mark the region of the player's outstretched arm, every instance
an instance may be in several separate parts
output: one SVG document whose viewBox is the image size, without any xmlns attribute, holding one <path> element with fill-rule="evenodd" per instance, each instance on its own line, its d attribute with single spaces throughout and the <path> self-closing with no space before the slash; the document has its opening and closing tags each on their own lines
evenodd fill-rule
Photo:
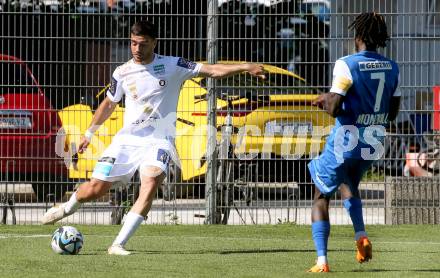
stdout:
<svg viewBox="0 0 440 278">
<path fill-rule="evenodd" d="M 104 99 L 104 100 L 99 106 L 95 113 L 91 122 L 88 129 L 87 128 L 86 134 L 81 137 L 81 139 L 80 143 L 78 147 L 78 152 L 81 153 L 86 149 L 89 144 L 91 140 L 91 138 L 96 131 L 110 116 L 113 112 L 117 104 L 118 103 L 112 102 L 108 97 Z"/>
<path fill-rule="evenodd" d="M 253 76 L 260 78 L 265 79 L 266 77 L 264 73 L 263 65 L 259 64 L 244 63 L 242 64 L 205 64 L 200 68 L 199 76 L 204 77 L 209 77 L 213 78 L 218 79 L 224 78 L 230 76 L 244 72 L 247 72 Z"/>
<path fill-rule="evenodd" d="M 341 112 L 341 106 L 344 98 L 345 97 L 341 95 L 336 93 L 330 92 L 331 93 L 326 93 L 322 94 L 316 99 L 312 102 L 312 105 L 316 106 L 324 110 L 330 115 L 333 117 L 337 117 Z"/>
</svg>

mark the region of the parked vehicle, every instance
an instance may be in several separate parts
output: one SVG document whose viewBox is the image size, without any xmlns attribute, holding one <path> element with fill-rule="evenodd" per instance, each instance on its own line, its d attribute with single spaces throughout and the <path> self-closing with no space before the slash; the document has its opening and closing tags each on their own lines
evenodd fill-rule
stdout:
<svg viewBox="0 0 440 278">
<path fill-rule="evenodd" d="M 62 125 L 61 120 L 30 70 L 25 63 L 16 57 L 0 54 L 0 170 L 1 182 L 8 183 L 31 183 L 39 201 L 44 201 L 53 198 L 60 199 L 67 189 L 67 185 L 58 184 L 67 180 L 67 169 L 62 158 L 57 155 L 55 150 L 56 134 Z"/>
</svg>

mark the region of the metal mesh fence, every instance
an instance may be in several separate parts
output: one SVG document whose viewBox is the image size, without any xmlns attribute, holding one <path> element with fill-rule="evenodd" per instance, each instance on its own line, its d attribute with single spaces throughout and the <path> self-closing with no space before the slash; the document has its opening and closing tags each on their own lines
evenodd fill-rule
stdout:
<svg viewBox="0 0 440 278">
<path fill-rule="evenodd" d="M 386 49 L 379 51 L 399 63 L 402 96 L 401 113 L 388 129 L 384 156 L 369 169 L 360 186 L 366 224 L 399 224 L 406 209 L 430 207 L 439 198 L 435 190 L 424 191 L 427 202 L 391 202 L 389 198 L 399 198 L 399 187 L 414 191 L 412 176 L 424 176 L 424 184 L 436 187 L 439 170 L 440 90 L 438 73 L 440 69 L 440 1 L 378 0 L 219 1 L 214 17 L 208 17 L 208 0 L 165 1 L 154 0 L 88 1 L 4 1 L 0 3 L 0 68 L 1 76 L 0 111 L 0 188 L 3 223 L 36 224 L 45 211 L 55 203 L 67 200 L 78 185 L 91 177 L 95 163 L 123 123 L 124 105 L 122 101 L 94 138 L 90 149 L 84 154 L 77 154 L 78 143 L 88 126 L 96 109 L 103 100 L 115 68 L 130 59 L 130 27 L 136 20 L 147 18 L 159 27 L 157 53 L 205 63 L 209 48 L 213 47 L 219 62 L 228 63 L 247 61 L 264 63 L 268 78 L 264 82 L 245 74 L 215 81 L 216 123 L 213 131 L 217 142 L 214 174 L 216 214 L 213 223 L 234 224 L 270 224 L 285 223 L 310 224 L 313 186 L 306 164 L 321 152 L 334 119 L 310 104 L 319 93 L 330 90 L 334 62 L 340 57 L 353 53 L 353 33 L 346 28 L 358 14 L 365 11 L 377 11 L 385 16 L 391 38 Z M 208 79 L 194 78 L 182 84 L 177 110 L 176 147 L 181 165 L 171 164 L 166 182 L 160 187 L 146 223 L 165 224 L 203 224 L 206 219 L 207 170 L 210 160 L 208 130 Z M 119 224 L 139 193 L 139 178 L 136 173 L 130 185 L 109 192 L 104 198 L 86 204 L 75 214 L 63 220 L 67 223 Z M 332 200 L 330 217 L 333 224 L 349 224 L 350 220 L 343 207 L 340 195 L 336 194 Z M 216 37 L 208 36 L 209 20 L 216 21 Z"/>
</svg>

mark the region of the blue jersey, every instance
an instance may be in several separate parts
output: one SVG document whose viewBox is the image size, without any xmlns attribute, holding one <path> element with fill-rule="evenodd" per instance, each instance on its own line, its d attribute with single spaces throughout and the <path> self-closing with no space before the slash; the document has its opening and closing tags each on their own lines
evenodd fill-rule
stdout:
<svg viewBox="0 0 440 278">
<path fill-rule="evenodd" d="M 400 96 L 400 90 L 398 90 L 399 76 L 399 70 L 397 64 L 393 61 L 375 52 L 367 51 L 362 51 L 353 55 L 347 56 L 340 59 L 336 62 L 333 74 L 333 80 L 332 87 L 330 91 L 345 96 L 342 105 L 342 111 L 336 119 L 335 125 L 327 141 L 326 149 L 331 148 L 336 154 L 341 155 L 345 158 L 351 158 L 366 159 L 365 155 L 361 155 L 364 148 L 364 153 L 374 153 L 375 150 L 374 143 L 382 143 L 385 127 L 389 124 L 388 116 L 390 109 L 391 98 Z"/>
</svg>

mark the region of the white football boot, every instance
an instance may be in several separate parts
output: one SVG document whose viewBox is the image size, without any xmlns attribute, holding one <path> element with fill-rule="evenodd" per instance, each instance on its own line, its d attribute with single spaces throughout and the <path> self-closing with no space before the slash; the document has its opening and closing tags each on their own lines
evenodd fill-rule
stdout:
<svg viewBox="0 0 440 278">
<path fill-rule="evenodd" d="M 65 212 L 64 210 L 65 204 L 60 204 L 62 205 L 52 207 L 45 213 L 41 219 L 41 223 L 44 225 L 52 224 L 58 221 L 67 216 L 68 216 Z"/>
<path fill-rule="evenodd" d="M 108 254 L 111 255 L 119 255 L 124 256 L 129 255 L 132 253 L 128 251 L 121 245 L 117 244 L 115 245 L 113 245 L 108 248 Z"/>
</svg>

